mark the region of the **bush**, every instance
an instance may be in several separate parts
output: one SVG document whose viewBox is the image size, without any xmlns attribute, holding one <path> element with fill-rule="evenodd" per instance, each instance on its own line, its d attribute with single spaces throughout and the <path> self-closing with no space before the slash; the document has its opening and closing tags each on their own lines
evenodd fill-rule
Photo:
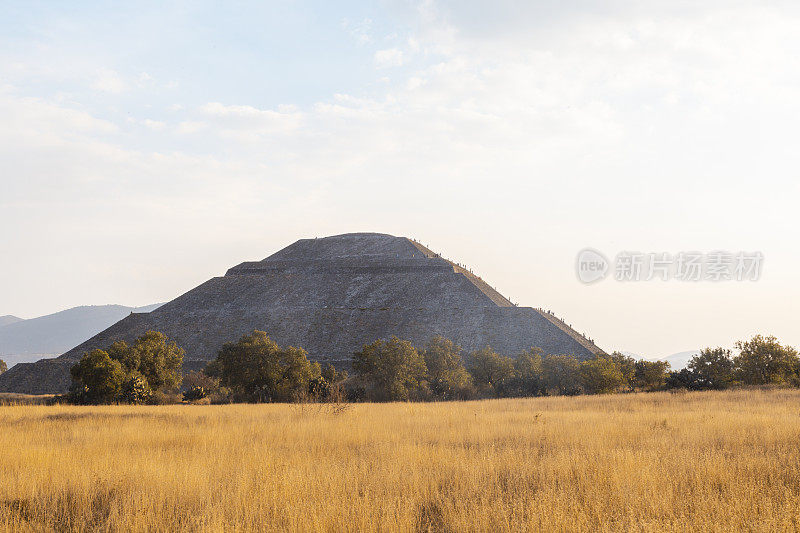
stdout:
<svg viewBox="0 0 800 533">
<path fill-rule="evenodd" d="M 664 388 L 665 386 L 670 366 L 669 362 L 663 361 L 652 361 L 640 360 L 635 362 L 635 369 L 634 384 L 635 388 L 645 391 L 656 391 Z"/>
<path fill-rule="evenodd" d="M 174 343 L 168 343 L 165 334 L 149 331 L 130 345 L 123 341 L 114 342 L 106 351 L 97 349 L 84 354 L 82 358 L 71 370 L 73 382 L 67 398 L 74 403 L 94 404 L 120 402 L 136 404 L 152 402 L 154 391 L 161 391 L 166 393 L 178 386 L 181 381 L 180 369 L 182 364 L 184 351 Z"/>
<path fill-rule="evenodd" d="M 427 368 L 430 390 L 434 397 L 444 400 L 467 399 L 473 396 L 474 390 L 472 376 L 468 373 L 463 364 L 461 354 L 461 347 L 441 336 L 435 336 L 428 343 L 422 353 Z"/>
<path fill-rule="evenodd" d="M 363 388 L 365 396 L 370 401 L 401 401 L 425 399 L 430 394 L 426 379 L 427 369 L 424 359 L 409 341 L 401 340 L 393 335 L 388 341 L 378 340 L 363 347 L 361 351 L 354 354 L 352 365 L 357 377 L 358 385 Z"/>
<path fill-rule="evenodd" d="M 318 401 L 324 401 L 331 395 L 331 385 L 323 376 L 319 376 L 310 380 L 308 386 L 308 394 L 311 399 Z"/>
<path fill-rule="evenodd" d="M 146 380 L 143 376 L 134 374 L 128 376 L 122 385 L 119 399 L 123 402 L 133 404 L 142 404 L 147 403 L 151 400 L 153 392 Z"/>
<path fill-rule="evenodd" d="M 153 390 L 166 390 L 175 389 L 181 385 L 181 368 L 185 352 L 173 342 L 169 342 L 165 334 L 154 331 L 149 331 L 137 339 L 130 345 L 123 341 L 116 342 L 109 347 L 108 352 L 111 357 L 121 363 L 128 373 L 138 373 L 146 380 L 149 387 Z"/>
<path fill-rule="evenodd" d="M 7 365 L 1 358 L 0 360 L 0 375 L 7 371 L 8 369 Z"/>
<path fill-rule="evenodd" d="M 113 359 L 104 351 L 96 349 L 85 354 L 71 369 L 73 384 L 70 395 L 73 402 L 83 404 L 92 404 L 111 403 L 118 400 L 126 374 L 120 362 Z"/>
<path fill-rule="evenodd" d="M 203 399 L 207 398 L 207 393 L 205 389 L 201 386 L 194 386 L 186 390 L 183 394 L 183 402 L 196 402 Z"/>
<path fill-rule="evenodd" d="M 319 365 L 308 361 L 306 352 L 301 348 L 290 347 L 283 349 L 270 339 L 265 332 L 256 330 L 252 334 L 244 336 L 237 342 L 225 344 L 219 353 L 217 359 L 206 367 L 206 373 L 220 380 L 220 385 L 231 389 L 235 400 L 249 402 L 277 402 L 298 401 L 307 395 L 309 382 L 320 375 Z"/>
<path fill-rule="evenodd" d="M 513 388 L 513 395 L 518 396 L 539 396 L 545 394 L 544 380 L 542 362 L 542 350 L 538 348 L 533 348 L 522 353 L 514 360 L 515 378 Z"/>
<path fill-rule="evenodd" d="M 734 376 L 734 364 L 731 358 L 731 351 L 723 348 L 705 348 L 691 359 L 687 366 L 690 376 L 686 376 L 689 384 L 686 388 L 698 390 L 709 389 L 724 389 L 732 384 Z"/>
<path fill-rule="evenodd" d="M 580 363 L 580 381 L 584 391 L 591 394 L 612 393 L 618 391 L 622 386 L 629 387 L 629 383 L 623 374 L 618 363 L 612 357 L 606 356 L 598 356 Z"/>
<path fill-rule="evenodd" d="M 573 395 L 580 393 L 580 368 L 579 363 L 574 356 L 566 355 L 548 355 L 542 359 L 543 385 L 548 394 Z"/>
<path fill-rule="evenodd" d="M 479 394 L 483 396 L 496 397 L 507 396 L 510 391 L 516 376 L 516 371 L 513 358 L 500 355 L 488 347 L 474 352 L 470 355 L 468 369 Z"/>
<path fill-rule="evenodd" d="M 796 350 L 788 345 L 784 346 L 773 336 L 765 337 L 758 334 L 749 341 L 740 341 L 735 345 L 741 352 L 734 360 L 735 374 L 742 383 L 750 385 L 779 384 L 797 384 L 797 370 L 800 365 L 800 361 Z"/>
</svg>

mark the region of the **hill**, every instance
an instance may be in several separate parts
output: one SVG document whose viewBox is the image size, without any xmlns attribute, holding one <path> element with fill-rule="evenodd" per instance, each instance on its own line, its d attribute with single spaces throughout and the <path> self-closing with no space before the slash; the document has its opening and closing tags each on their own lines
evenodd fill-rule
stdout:
<svg viewBox="0 0 800 533">
<path fill-rule="evenodd" d="M 149 313 L 132 314 L 58 358 L 16 366 L 0 377 L 0 392 L 47 393 L 65 391 L 69 385 L 68 368 L 88 350 L 105 347 L 117 340 L 130 341 L 150 329 L 162 331 L 186 350 L 184 369 L 198 369 L 214 358 L 222 345 L 256 329 L 266 330 L 279 344 L 305 347 L 311 359 L 347 369 L 352 353 L 368 342 L 396 335 L 420 345 L 439 333 L 472 350 L 490 345 L 500 353 L 512 355 L 535 346 L 553 354 L 571 354 L 583 360 L 602 350 L 555 316 L 534 308 L 517 307 L 480 278 L 408 238 L 372 233 L 354 233 L 318 239 L 302 239 L 261 261 L 242 263 Z"/>
<path fill-rule="evenodd" d="M 12 315 L 3 315 L 5 316 L 0 316 L 0 327 L 1 327 L 18 322 L 24 320 L 22 319 Z"/>
<path fill-rule="evenodd" d="M 29 320 L 18 319 L 0 326 L 0 355 L 10 364 L 29 361 L 32 356 L 38 359 L 42 356 L 61 354 L 97 334 L 132 313 L 153 311 L 159 304 L 138 308 L 118 305 L 80 306 Z"/>
</svg>

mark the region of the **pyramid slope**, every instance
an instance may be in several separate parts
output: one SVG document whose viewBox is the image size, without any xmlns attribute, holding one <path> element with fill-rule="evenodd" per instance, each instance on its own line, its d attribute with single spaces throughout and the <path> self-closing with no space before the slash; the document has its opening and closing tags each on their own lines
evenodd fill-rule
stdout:
<svg viewBox="0 0 800 533">
<path fill-rule="evenodd" d="M 119 339 L 130 341 L 152 328 L 163 332 L 187 350 L 185 368 L 198 369 L 214 358 L 223 343 L 235 340 L 254 329 L 266 330 L 279 344 L 302 346 L 312 359 L 347 367 L 352 353 L 374 339 L 396 335 L 421 345 L 438 333 L 452 339 L 469 351 L 490 345 L 500 353 L 512 355 L 536 345 L 549 353 L 570 354 L 583 359 L 602 350 L 557 319 L 536 309 L 516 307 L 479 278 L 409 239 L 382 234 L 356 233 L 323 238 L 300 240 L 263 260 L 243 263 L 228 270 L 225 276 L 213 278 L 150 313 L 132 314 L 53 361 L 62 366 L 78 360 L 87 350 L 105 347 Z M 32 388 L 31 372 L 43 372 L 40 366 L 18 365 L 0 377 L 0 391 L 37 393 L 64 391 L 69 384 L 68 375 L 56 380 L 57 371 L 47 371 L 47 379 Z"/>
</svg>

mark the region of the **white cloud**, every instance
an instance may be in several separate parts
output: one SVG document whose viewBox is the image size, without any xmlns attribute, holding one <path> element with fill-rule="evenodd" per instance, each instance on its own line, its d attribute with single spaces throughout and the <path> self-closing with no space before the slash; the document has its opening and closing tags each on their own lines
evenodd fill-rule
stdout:
<svg viewBox="0 0 800 533">
<path fill-rule="evenodd" d="M 142 122 L 143 125 L 152 130 L 158 131 L 163 130 L 167 125 L 163 122 L 150 119 L 146 119 Z"/>
<path fill-rule="evenodd" d="M 118 73 L 112 70 L 104 70 L 99 72 L 95 80 L 92 85 L 92 88 L 99 91 L 117 94 L 126 91 L 129 87 Z"/>
<path fill-rule="evenodd" d="M 500 3 L 486 18 L 466 16 L 481 7 L 468 1 L 461 10 L 426 1 L 416 8 L 406 52 L 396 47 L 375 52 L 375 66 L 407 68 L 375 74 L 375 84 L 309 102 L 283 104 L 221 99 L 197 106 L 189 93 L 165 119 L 147 111 L 156 128 L 168 124 L 157 137 L 105 119 L 70 100 L 29 99 L 2 93 L 0 136 L 8 192 L 1 199 L 7 228 L 12 217 L 30 217 L 30 209 L 50 209 L 59 219 L 62 240 L 91 253 L 90 227 L 127 238 L 116 250 L 133 272 L 152 267 L 126 250 L 154 246 L 149 236 L 157 233 L 167 252 L 182 256 L 169 269 L 172 283 L 228 266 L 230 259 L 258 258 L 295 237 L 365 228 L 420 236 L 448 247 L 442 251 L 476 266 L 482 275 L 525 304 L 552 306 L 586 329 L 605 347 L 627 349 L 654 356 L 690 348 L 699 342 L 726 344 L 731 322 L 741 324 L 746 307 L 775 309 L 768 317 L 746 315 L 753 325 L 767 324 L 779 335 L 794 329 L 792 309 L 759 301 L 788 290 L 791 297 L 773 301 L 798 301 L 792 274 L 785 274 L 772 285 L 703 287 L 641 285 L 634 287 L 607 284 L 591 294 L 575 282 L 571 267 L 574 252 L 588 244 L 613 254 L 616 246 L 656 251 L 723 246 L 751 250 L 773 246 L 770 265 L 798 264 L 800 255 L 785 243 L 796 240 L 786 228 L 798 227 L 795 130 L 800 114 L 800 41 L 795 13 L 746 3 L 663 8 L 647 3 L 575 13 L 568 7 Z M 48 239 L 46 223 L 7 247 L 17 257 L 29 251 L 25 240 Z M 147 137 L 156 137 L 163 146 L 141 148 Z M 209 250 L 220 250 L 217 263 L 205 258 Z M 681 346 L 668 346 L 679 329 Z M 697 290 L 707 290 L 696 311 Z M 121 206 L 121 217 L 107 206 Z"/>
<path fill-rule="evenodd" d="M 374 53 L 374 60 L 378 68 L 385 68 L 402 66 L 404 62 L 403 52 L 399 49 L 395 48 L 379 50 Z"/>
</svg>

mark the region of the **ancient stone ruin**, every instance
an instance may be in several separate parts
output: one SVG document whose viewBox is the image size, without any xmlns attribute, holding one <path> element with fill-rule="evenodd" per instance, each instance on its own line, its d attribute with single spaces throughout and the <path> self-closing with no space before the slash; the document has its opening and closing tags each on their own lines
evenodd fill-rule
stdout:
<svg viewBox="0 0 800 533">
<path fill-rule="evenodd" d="M 375 233 L 355 233 L 316 239 L 302 239 L 263 260 L 242 263 L 151 312 L 131 315 L 56 359 L 17 365 L 0 377 L 0 392 L 49 393 L 66 391 L 70 384 L 69 369 L 87 350 L 106 347 L 119 339 L 130 341 L 150 329 L 163 332 L 186 350 L 184 369 L 199 369 L 214 358 L 222 345 L 256 329 L 264 330 L 281 345 L 301 346 L 309 352 L 309 358 L 347 368 L 351 354 L 365 344 L 394 334 L 421 346 L 437 333 L 451 339 L 468 351 L 490 346 L 502 354 L 514 355 L 532 347 L 541 347 L 546 353 L 571 354 L 583 360 L 603 350 L 551 314 L 538 309 L 515 306 L 477 276 L 410 239 Z"/>
</svg>

